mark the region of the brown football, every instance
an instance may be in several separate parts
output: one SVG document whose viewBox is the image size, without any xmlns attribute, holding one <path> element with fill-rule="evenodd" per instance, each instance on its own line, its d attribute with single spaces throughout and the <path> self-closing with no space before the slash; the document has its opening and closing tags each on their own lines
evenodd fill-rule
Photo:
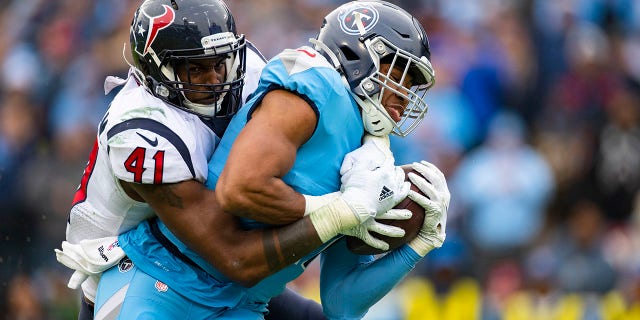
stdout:
<svg viewBox="0 0 640 320">
<path fill-rule="evenodd" d="M 385 224 L 399 227 L 405 230 L 405 236 L 398 238 L 388 237 L 372 232 L 373 236 L 388 243 L 390 251 L 408 242 L 416 237 L 424 222 L 424 208 L 408 197 L 393 208 L 398 209 L 409 209 L 412 213 L 412 217 L 407 220 L 388 220 L 382 219 L 377 221 Z M 347 245 L 349 250 L 354 253 L 364 255 L 380 254 L 386 252 L 372 247 L 368 245 L 358 238 L 351 236 L 347 236 Z M 409 171 L 422 176 L 418 172 L 412 169 L 410 165 L 402 165 L 406 175 L 405 178 L 409 182 L 408 175 Z M 422 194 L 415 185 L 411 184 L 411 189 Z"/>
</svg>

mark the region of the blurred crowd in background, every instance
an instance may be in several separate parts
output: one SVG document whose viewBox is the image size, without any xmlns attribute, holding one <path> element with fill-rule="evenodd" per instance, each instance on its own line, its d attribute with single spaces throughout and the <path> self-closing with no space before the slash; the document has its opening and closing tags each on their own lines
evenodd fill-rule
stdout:
<svg viewBox="0 0 640 320">
<path fill-rule="evenodd" d="M 391 141 L 399 164 L 425 159 L 437 165 L 447 176 L 452 197 L 445 246 L 430 253 L 404 282 L 370 311 L 366 319 L 640 319 L 640 14 L 640 0 L 394 0 L 418 18 L 428 33 L 437 85 L 427 94 L 430 108 L 422 125 L 409 137 Z M 0 287 L 0 315 L 7 319 L 75 319 L 80 295 L 65 286 L 71 272 L 56 262 L 53 250 L 63 240 L 68 211 L 95 136 L 97 125 L 114 94 L 104 95 L 103 82 L 106 75 L 126 76 L 129 25 L 138 0 L 8 0 L 0 9 Z M 346 1 L 326 0 L 228 0 L 239 30 L 269 58 L 283 49 L 303 45 L 318 29 L 325 14 Z M 317 298 L 317 264 L 291 285 L 308 296 Z"/>
</svg>

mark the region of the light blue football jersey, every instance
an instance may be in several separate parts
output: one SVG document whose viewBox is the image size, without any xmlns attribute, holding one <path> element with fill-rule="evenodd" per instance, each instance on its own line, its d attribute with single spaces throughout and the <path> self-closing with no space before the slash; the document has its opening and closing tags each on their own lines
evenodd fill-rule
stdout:
<svg viewBox="0 0 640 320">
<path fill-rule="evenodd" d="M 269 91 L 276 89 L 286 89 L 298 94 L 306 100 L 318 115 L 317 126 L 311 138 L 299 148 L 293 168 L 282 179 L 300 193 L 311 195 L 322 195 L 340 190 L 340 169 L 344 156 L 360 146 L 364 130 L 359 108 L 352 98 L 341 77 L 319 53 L 307 46 L 294 50 L 287 50 L 270 61 L 264 69 L 257 89 L 252 98 L 238 113 L 229 125 L 209 164 L 207 187 L 214 188 L 227 158 L 232 145 L 241 130 L 251 118 L 251 113 Z M 162 222 L 158 222 L 158 228 L 180 251 L 196 263 L 205 273 L 177 258 L 158 242 L 152 234 L 148 223 L 143 223 L 137 228 L 119 237 L 120 245 L 137 267 L 177 291 L 200 303 L 214 307 L 245 308 L 256 310 L 266 310 L 266 304 L 270 298 L 281 293 L 287 283 L 300 275 L 306 265 L 333 241 L 328 242 L 294 264 L 265 279 L 255 286 L 247 289 L 231 281 L 177 239 Z M 259 223 L 246 219 L 242 222 L 249 227 L 260 227 Z"/>
</svg>

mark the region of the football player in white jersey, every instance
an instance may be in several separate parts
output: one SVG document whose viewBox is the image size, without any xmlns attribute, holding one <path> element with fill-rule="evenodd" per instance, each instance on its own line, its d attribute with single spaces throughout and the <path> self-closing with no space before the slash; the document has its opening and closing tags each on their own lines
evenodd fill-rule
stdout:
<svg viewBox="0 0 640 320">
<path fill-rule="evenodd" d="M 265 237 L 258 230 L 241 234 L 237 218 L 223 213 L 217 204 L 214 192 L 203 185 L 207 177 L 207 165 L 229 120 L 256 87 L 265 60 L 254 47 L 236 32 L 233 17 L 224 3 L 218 0 L 146 0 L 137 11 L 130 29 L 131 48 L 134 61 L 126 80 L 109 76 L 105 82 L 105 92 L 122 85 L 99 126 L 97 137 L 72 204 L 63 250 L 57 250 L 58 260 L 76 270 L 69 283 L 70 287 L 82 287 L 84 299 L 80 319 L 90 319 L 98 281 L 102 271 L 118 262 L 123 256 L 115 237 L 157 214 L 181 239 L 196 250 L 219 253 L 215 261 L 209 261 L 241 284 L 244 279 L 265 277 L 288 264 L 282 257 L 286 249 L 304 245 L 304 239 L 318 236 L 309 217 L 285 229 L 275 237 Z M 383 177 L 395 181 L 399 187 L 405 179 L 397 176 L 397 170 L 388 168 L 388 172 L 368 176 L 369 180 Z M 396 204 L 406 195 L 406 191 L 397 190 Z M 268 253 L 264 248 L 267 241 L 278 249 Z M 388 229 L 388 235 L 402 236 L 397 230 Z M 377 194 L 370 193 L 370 198 L 377 198 Z M 312 249 L 303 248 L 302 254 Z"/>
</svg>

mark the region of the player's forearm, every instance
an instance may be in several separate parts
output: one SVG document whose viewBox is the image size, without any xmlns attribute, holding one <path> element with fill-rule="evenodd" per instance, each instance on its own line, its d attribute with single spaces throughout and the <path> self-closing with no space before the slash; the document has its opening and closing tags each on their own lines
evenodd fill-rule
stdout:
<svg viewBox="0 0 640 320">
<path fill-rule="evenodd" d="M 206 259 L 227 277 L 247 287 L 253 286 L 263 279 L 294 263 L 304 256 L 310 253 L 322 244 L 309 218 L 305 218 L 289 225 L 271 229 L 259 229 L 241 232 L 237 231 L 231 232 L 226 232 L 226 236 L 219 237 L 223 241 L 209 242 L 206 248 L 201 249 L 206 252 Z M 193 248 L 198 252 L 198 248 Z"/>
<path fill-rule="evenodd" d="M 214 213 L 209 212 L 189 221 L 191 215 L 185 215 L 182 219 L 165 222 L 174 234 L 188 246 L 224 275 L 230 279 L 246 287 L 251 287 L 263 279 L 279 271 L 295 262 L 315 249 L 322 243 L 309 217 L 300 220 L 288 225 L 275 228 L 246 230 L 241 227 L 236 217 L 223 212 Z"/>
<path fill-rule="evenodd" d="M 203 185 L 195 181 L 185 181 L 176 184 L 156 185 L 132 185 L 135 189 L 154 209 L 173 234 L 227 277 L 245 286 L 251 286 L 270 275 L 293 263 L 319 246 L 322 242 L 309 216 L 288 225 L 269 229 L 244 230 L 236 217 L 223 211 L 217 202 L 214 191 L 206 189 Z"/>
<path fill-rule="evenodd" d="M 305 200 L 303 196 L 284 183 L 281 179 L 275 177 L 270 179 L 235 182 L 229 182 L 222 180 L 218 183 L 216 191 L 218 201 L 225 212 L 227 212 L 239 217 L 247 218 L 272 225 L 279 225 L 291 223 L 300 219 L 304 216 L 305 210 Z"/>
<path fill-rule="evenodd" d="M 346 248 L 343 242 L 332 245 L 325 253 L 321 271 L 324 276 L 321 282 L 321 291 L 322 303 L 326 314 L 331 318 L 361 318 L 373 304 L 377 302 L 396 286 L 415 266 L 421 257 L 405 245 L 374 261 L 358 261 Z M 349 299 L 349 304 L 343 304 L 344 299 Z"/>
<path fill-rule="evenodd" d="M 339 192 L 319 197 L 310 197 L 316 206 L 309 206 L 309 215 L 289 225 L 269 229 L 248 231 L 244 233 L 235 232 L 220 236 L 224 239 L 213 243 L 218 247 L 223 240 L 236 239 L 231 241 L 230 245 L 238 247 L 225 250 L 220 254 L 210 255 L 215 259 L 226 253 L 229 254 L 220 263 L 212 262 L 217 266 L 222 263 L 232 262 L 225 271 L 230 274 L 240 270 L 240 276 L 249 277 L 242 280 L 235 280 L 244 284 L 255 282 L 295 262 L 304 256 L 310 253 L 320 245 L 325 242 L 335 238 L 345 228 L 350 228 L 358 221 L 349 205 L 339 198 Z M 264 260 L 260 260 L 259 249 L 263 249 Z M 257 243 L 262 243 L 257 247 L 249 247 Z M 256 231 L 260 236 L 256 238 Z"/>
</svg>

